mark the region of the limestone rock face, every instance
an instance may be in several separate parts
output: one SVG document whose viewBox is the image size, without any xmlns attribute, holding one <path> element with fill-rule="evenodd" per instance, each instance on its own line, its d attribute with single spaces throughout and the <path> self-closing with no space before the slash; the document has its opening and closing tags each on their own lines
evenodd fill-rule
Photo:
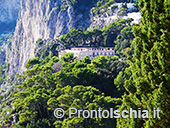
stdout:
<svg viewBox="0 0 170 128">
<path fill-rule="evenodd" d="M 70 1 L 68 0 L 20 0 L 20 3 L 16 4 L 16 5 L 20 4 L 21 5 L 15 31 L 14 37 L 12 43 L 5 47 L 4 51 L 3 51 L 6 57 L 6 62 L 10 64 L 8 70 L 9 76 L 13 76 L 17 73 L 18 73 L 22 74 L 25 70 L 25 63 L 31 58 L 35 57 L 34 51 L 35 51 L 36 46 L 36 42 L 39 38 L 44 39 L 53 39 L 57 38 L 58 35 L 66 34 L 71 28 L 81 28 L 79 27 L 86 28 L 84 27 L 91 29 L 95 26 L 102 27 L 100 26 L 108 25 L 112 22 L 119 18 L 117 14 L 118 10 L 121 8 L 121 4 L 118 4 L 118 9 L 112 12 L 111 12 L 109 8 L 108 9 L 106 13 L 97 16 L 93 16 L 93 14 L 89 12 L 91 8 L 89 7 L 82 6 L 81 9 L 85 11 L 78 11 L 77 9 L 70 5 Z M 130 16 L 126 15 L 128 16 L 124 16 L 124 18 L 134 17 Z M 12 2 L 17 1 L 19 0 L 10 0 Z M 4 19 L 1 16 L 0 20 Z M 9 3 L 9 0 L 5 0 L 8 1 Z M 2 0 L 0 0 L 1 3 Z M 1 9 L 0 12 L 2 11 Z"/>
<path fill-rule="evenodd" d="M 10 67 L 9 72 L 10 75 L 14 75 L 17 73 L 23 73 L 24 70 L 25 72 L 25 67 L 24 69 L 25 64 L 29 59 L 34 57 L 34 50 L 36 46 L 36 42 L 39 38 L 46 39 L 53 39 L 57 37 L 57 36 L 61 34 L 65 34 L 72 28 L 77 28 L 91 25 L 88 18 L 84 19 L 84 16 L 77 13 L 76 12 L 72 6 L 70 6 L 69 1 L 57 0 L 21 0 L 21 10 L 19 13 L 19 17 L 16 25 L 14 38 L 12 42 L 11 51 L 9 58 Z M 9 53 L 5 53 L 8 54 L 9 56 Z M 5 50 L 8 51 L 10 50 Z"/>
<path fill-rule="evenodd" d="M 110 6 L 117 5 L 117 9 L 116 7 L 115 10 L 112 11 L 111 8 L 112 7 L 108 7 L 107 9 L 108 10 L 103 13 L 101 13 L 95 16 L 92 12 L 92 11 L 90 12 L 92 17 L 91 17 L 90 21 L 91 19 L 91 24 L 89 28 L 89 29 L 93 29 L 94 26 L 97 26 L 98 29 L 101 29 L 99 28 L 104 26 L 104 25 L 108 26 L 108 25 L 116 20 L 121 19 L 119 18 L 125 19 L 129 18 L 133 18 L 134 21 L 131 23 L 139 23 L 139 19 L 141 18 L 141 15 L 139 11 L 137 12 L 133 12 L 134 4 L 135 3 L 127 3 L 127 5 L 128 13 L 125 15 L 119 16 L 118 13 L 122 7 L 123 3 L 115 3 L 112 5 Z"/>
</svg>

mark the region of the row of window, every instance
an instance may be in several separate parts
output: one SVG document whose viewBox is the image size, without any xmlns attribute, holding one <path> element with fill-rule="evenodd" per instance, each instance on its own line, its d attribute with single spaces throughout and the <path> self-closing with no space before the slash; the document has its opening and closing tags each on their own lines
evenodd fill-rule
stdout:
<svg viewBox="0 0 170 128">
<path fill-rule="evenodd" d="M 92 52 L 94 53 L 81 53 L 81 55 L 114 55 L 114 52 L 106 52 L 102 53 L 98 52 L 100 53 Z"/>
</svg>

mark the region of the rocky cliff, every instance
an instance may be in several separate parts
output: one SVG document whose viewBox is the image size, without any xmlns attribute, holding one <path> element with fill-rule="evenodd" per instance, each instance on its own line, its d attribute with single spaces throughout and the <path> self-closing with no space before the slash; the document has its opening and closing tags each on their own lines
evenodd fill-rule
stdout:
<svg viewBox="0 0 170 128">
<path fill-rule="evenodd" d="M 77 28 L 85 26 L 89 26 L 89 20 L 87 17 L 85 20 L 83 14 L 78 14 L 74 8 L 70 5 L 68 1 L 56 0 L 57 1 L 51 0 L 21 0 L 21 9 L 17 23 L 15 31 L 14 40 L 13 39 L 11 46 L 6 47 L 6 54 L 8 54 L 9 61 L 10 65 L 9 73 L 10 75 L 14 75 L 17 73 L 22 73 L 25 69 L 24 67 L 26 62 L 31 58 L 34 57 L 34 50 L 36 46 L 36 42 L 39 38 L 46 39 L 52 39 L 57 37 L 58 35 L 67 33 L 71 28 Z M 10 47 L 11 51 L 9 49 Z"/>
<path fill-rule="evenodd" d="M 108 25 L 112 22 L 120 17 L 117 14 L 123 3 L 116 4 L 118 8 L 111 12 L 110 6 L 106 11 L 107 12 L 97 15 L 97 16 L 90 12 L 91 7 L 84 6 L 80 7 L 81 11 L 73 7 L 68 0 L 20 0 L 21 8 L 17 22 L 16 28 L 15 29 L 15 33 L 13 41 L 7 45 L 4 51 L 6 57 L 6 61 L 10 64 L 8 70 L 9 76 L 13 75 L 14 76 L 17 72 L 22 74 L 25 70 L 25 64 L 29 59 L 34 57 L 34 51 L 36 47 L 36 42 L 39 38 L 44 39 L 52 39 L 57 38 L 58 35 L 64 34 L 68 32 L 72 28 L 79 28 L 81 27 L 92 28 L 97 25 L 99 27 L 104 25 Z M 128 16 L 135 12 L 131 12 L 121 17 L 122 18 L 137 18 L 134 16 Z M 129 11 L 133 8 L 133 4 L 128 4 Z M 135 20 L 138 22 L 140 16 Z"/>
</svg>

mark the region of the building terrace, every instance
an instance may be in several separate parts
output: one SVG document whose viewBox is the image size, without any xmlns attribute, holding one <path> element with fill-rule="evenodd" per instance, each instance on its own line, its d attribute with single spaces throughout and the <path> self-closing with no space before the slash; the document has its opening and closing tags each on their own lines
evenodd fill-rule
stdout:
<svg viewBox="0 0 170 128">
<path fill-rule="evenodd" d="M 81 59 L 86 56 L 89 56 L 92 60 L 93 58 L 93 57 L 101 55 L 107 56 L 106 55 L 114 56 L 115 55 L 115 51 L 113 47 L 99 47 L 101 48 L 97 47 L 74 47 L 74 48 L 63 50 L 59 52 L 59 59 L 63 54 L 68 53 L 73 53 L 75 58 L 76 57 L 78 58 L 76 59 Z"/>
</svg>

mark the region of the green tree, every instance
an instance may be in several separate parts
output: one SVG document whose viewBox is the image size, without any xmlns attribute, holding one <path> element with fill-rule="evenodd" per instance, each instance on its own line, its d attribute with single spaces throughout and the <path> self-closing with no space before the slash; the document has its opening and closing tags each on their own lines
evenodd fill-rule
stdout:
<svg viewBox="0 0 170 128">
<path fill-rule="evenodd" d="M 8 64 L 3 64 L 5 65 L 0 65 L 0 85 L 4 83 L 6 80 L 6 76 L 5 71 L 6 69 Z"/>
<path fill-rule="evenodd" d="M 31 128 L 42 127 L 50 128 L 54 127 L 53 124 L 53 118 L 55 117 L 50 116 L 54 113 L 50 111 L 49 112 L 47 102 L 51 96 L 50 95 L 52 92 L 56 87 L 55 81 L 53 80 L 55 76 L 54 77 L 53 71 L 51 67 L 57 62 L 60 60 L 58 58 L 54 56 L 55 57 L 48 57 L 43 61 L 39 61 L 38 59 L 38 64 L 36 63 L 31 63 L 31 68 L 27 69 L 24 75 L 23 76 L 25 80 L 22 84 L 17 86 L 18 90 L 15 94 L 14 98 L 15 114 L 19 114 L 19 120 L 17 124 L 27 128 Z M 37 58 L 33 58 L 28 62 L 34 62 Z"/>
<path fill-rule="evenodd" d="M 134 33 L 136 37 L 134 41 L 135 45 L 135 52 L 134 56 L 131 60 L 130 66 L 132 73 L 132 77 L 126 82 L 125 87 L 130 94 L 123 97 L 123 102 L 121 106 L 120 105 L 120 110 L 123 110 L 131 108 L 138 110 L 139 107 L 143 110 L 149 110 L 149 114 L 150 114 L 149 118 L 145 119 L 141 119 L 133 118 L 122 119 L 122 118 L 118 119 L 117 127 L 124 128 L 134 127 L 139 128 L 139 127 L 156 128 L 168 128 L 170 125 L 170 110 L 169 112 L 170 104 L 170 45 L 170 25 L 169 21 L 170 17 L 170 0 L 152 0 L 148 1 L 144 0 L 139 0 L 139 5 L 141 8 L 142 19 L 139 25 L 138 24 L 134 30 Z M 156 118 L 152 118 L 154 108 L 158 108 L 159 106 L 160 112 L 160 118 L 162 119 Z"/>
<path fill-rule="evenodd" d="M 130 23 L 134 20 L 131 18 L 127 18 L 129 19 L 119 19 L 110 24 L 106 27 L 99 29 L 93 28 L 95 29 L 89 30 L 82 30 L 81 28 L 77 29 L 70 29 L 70 30 L 67 34 L 59 36 L 59 40 L 67 47 L 70 48 L 70 46 L 98 46 L 96 47 L 103 46 L 111 46 L 111 47 L 115 46 L 115 44 L 114 42 L 119 34 L 121 30 L 122 30 L 121 35 L 122 33 L 122 37 L 120 41 L 118 42 L 122 43 L 121 42 L 124 38 L 131 41 L 133 39 L 133 35 L 131 30 Z M 41 52 L 45 52 L 45 54 L 48 54 L 48 51 L 46 50 L 50 50 L 49 48 L 47 49 L 45 45 L 45 48 L 40 48 Z M 40 54 L 38 50 L 37 55 L 40 56 L 39 54 Z M 121 29 L 125 28 L 124 30 Z M 129 46 L 129 43 L 128 44 Z"/>
<path fill-rule="evenodd" d="M 116 92 L 116 95 L 122 96 L 125 92 L 127 92 L 124 87 L 125 81 L 129 79 L 131 77 L 131 73 L 130 68 L 126 68 L 124 72 L 122 71 L 121 70 L 115 79 L 114 78 L 114 83 L 117 89 L 118 90 L 114 92 Z"/>
<path fill-rule="evenodd" d="M 32 68 L 33 66 L 33 65 L 41 63 L 40 62 L 38 56 L 37 58 L 33 58 L 28 60 L 28 61 L 25 65 L 26 68 L 29 69 L 27 68 Z"/>
<path fill-rule="evenodd" d="M 133 47 L 132 42 L 134 38 L 134 36 L 132 30 L 133 26 L 131 26 L 123 28 L 120 32 L 120 35 L 118 35 L 116 40 L 113 42 L 116 44 L 115 48 L 116 52 L 120 55 L 120 53 L 124 54 L 125 57 L 126 50 L 130 50 L 131 48 L 131 52 L 128 53 L 131 53 L 127 55 L 132 55 L 133 53 Z"/>
<path fill-rule="evenodd" d="M 68 62 L 74 62 L 75 58 L 74 59 L 74 54 L 72 53 L 67 53 L 65 54 L 61 57 L 60 62 L 65 62 L 63 63 Z"/>
<path fill-rule="evenodd" d="M 99 90 L 94 87 L 99 79 L 112 76 L 116 77 L 119 71 L 124 70 L 125 66 L 122 62 L 119 66 L 118 59 L 116 56 L 112 57 L 108 56 L 98 56 L 92 60 L 87 56 L 80 60 L 73 59 L 73 54 L 69 53 L 70 54 L 64 56 L 60 60 L 56 57 L 47 56 L 45 60 L 41 61 L 36 58 L 29 60 L 28 68 L 23 76 L 18 75 L 18 77 L 24 77 L 21 84 L 17 86 L 17 91 L 12 97 L 14 100 L 13 106 L 15 106 L 15 109 L 10 109 L 10 115 L 5 116 L 6 121 L 11 121 L 12 114 L 20 115 L 15 125 L 16 127 L 35 128 L 46 128 L 61 127 L 65 128 L 74 127 L 80 128 L 107 127 L 109 128 L 116 127 L 116 119 L 93 118 L 85 119 L 81 118 L 77 118 L 77 115 L 72 116 L 72 118 L 68 118 L 68 112 L 69 108 L 76 108 L 80 110 L 98 110 L 98 108 L 109 110 L 111 108 L 117 109 L 117 104 L 121 105 L 121 100 L 117 98 L 113 98 L 110 96 L 105 96 L 106 91 L 101 88 Z M 53 114 L 54 110 L 59 107 L 64 109 L 66 113 L 65 119 L 56 119 Z M 101 77 L 96 72 L 96 68 L 112 70 L 112 72 Z M 106 81 L 100 81 L 99 85 L 106 85 L 108 80 L 110 82 L 108 86 L 104 86 L 109 89 L 112 87 L 113 79 L 106 79 Z M 39 63 L 30 63 L 35 61 Z M 111 65 L 113 69 L 108 68 Z M 102 84 L 102 82 L 106 82 L 106 84 Z M 110 63 L 116 62 L 113 64 Z"/>
<path fill-rule="evenodd" d="M 52 95 L 56 95 L 56 92 L 61 92 L 61 95 L 57 98 L 56 99 L 54 98 L 49 99 L 48 104 L 50 106 L 54 106 L 54 105 L 64 109 L 66 114 L 64 118 L 62 120 L 58 120 L 54 123 L 56 127 L 67 128 L 73 127 L 76 128 L 91 128 L 98 127 L 111 128 L 116 127 L 115 125 L 116 121 L 115 119 L 93 118 L 84 118 L 82 117 L 82 113 L 80 114 L 80 118 L 78 118 L 78 113 L 74 115 L 71 116 L 71 118 L 69 118 L 69 108 L 75 108 L 78 110 L 98 110 L 99 108 L 102 110 L 108 110 L 111 108 L 117 109 L 116 105 L 119 104 L 120 104 L 120 99 L 117 99 L 109 97 L 104 96 L 104 93 L 101 93 L 98 89 L 88 86 L 90 87 L 85 87 L 81 85 L 76 85 L 78 86 L 70 87 L 72 86 L 67 86 L 63 88 L 59 89 L 61 86 L 56 88 L 56 89 Z"/>
<path fill-rule="evenodd" d="M 97 79 L 95 83 L 94 82 L 94 87 L 98 88 L 100 90 L 106 94 L 107 96 L 118 97 L 120 98 L 125 91 L 124 87 L 123 86 L 118 84 L 119 83 L 114 84 L 114 80 L 115 80 L 119 73 L 120 72 L 124 73 L 125 68 L 129 67 L 127 66 L 129 65 L 123 62 L 121 62 L 117 60 L 115 61 L 109 61 L 108 64 L 110 66 L 103 68 L 105 69 L 99 68 L 96 69 L 97 75 Z M 124 80 L 125 79 L 125 75 L 122 79 Z"/>
<path fill-rule="evenodd" d="M 60 37 L 61 41 L 68 42 L 64 45 L 71 46 L 76 46 L 82 43 L 83 33 L 82 29 L 78 28 L 80 29 L 75 29 L 74 28 L 70 29 L 70 31 L 65 35 Z"/>
</svg>

